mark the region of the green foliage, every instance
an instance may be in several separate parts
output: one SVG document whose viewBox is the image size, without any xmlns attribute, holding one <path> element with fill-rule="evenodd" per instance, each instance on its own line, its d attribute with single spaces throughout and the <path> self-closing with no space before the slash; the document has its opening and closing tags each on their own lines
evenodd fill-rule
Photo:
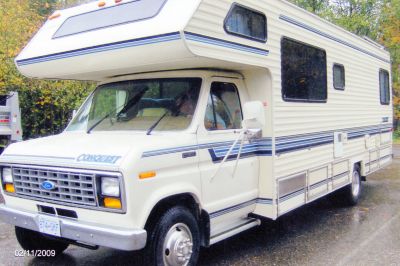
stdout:
<svg viewBox="0 0 400 266">
<path fill-rule="evenodd" d="M 376 39 L 378 35 L 379 25 L 379 20 L 381 13 L 381 9 L 383 5 L 383 1 L 369 0 L 332 0 L 330 7 L 332 11 L 331 15 L 329 19 L 333 22 L 360 36 L 367 36 L 372 39 Z"/>
<path fill-rule="evenodd" d="M 21 0 L 17 1 L 11 0 L 0 0 L 0 95 L 11 91 L 19 91 L 23 133 L 24 131 L 24 138 L 30 138 L 59 133 L 66 125 L 71 116 L 73 110 L 77 108 L 93 88 L 93 84 L 88 83 L 65 81 L 48 81 L 29 79 L 21 75 L 16 68 L 14 63 L 14 59 L 27 42 L 38 29 L 47 17 L 60 3 L 56 0 Z"/>
<path fill-rule="evenodd" d="M 35 80 L 26 84 L 27 87 L 19 87 L 20 95 L 21 115 L 23 123 L 24 138 L 32 138 L 60 133 L 65 127 L 72 116 L 72 111 L 78 108 L 89 92 L 93 89 L 93 85 L 89 83 L 82 83 L 66 81 L 39 81 Z"/>
<path fill-rule="evenodd" d="M 398 131 L 394 131 L 393 136 L 393 142 L 396 144 L 400 144 L 400 130 L 396 130 Z"/>
<path fill-rule="evenodd" d="M 326 14 L 325 13 L 328 9 L 329 4 L 329 0 L 293 0 L 292 2 L 301 7 L 307 10 L 316 14 L 322 15 Z"/>
</svg>

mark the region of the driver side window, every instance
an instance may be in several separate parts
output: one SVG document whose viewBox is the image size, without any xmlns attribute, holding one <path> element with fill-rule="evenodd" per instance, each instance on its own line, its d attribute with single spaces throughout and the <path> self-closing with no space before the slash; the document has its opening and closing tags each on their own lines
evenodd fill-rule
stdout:
<svg viewBox="0 0 400 266">
<path fill-rule="evenodd" d="M 239 95 L 236 87 L 233 83 L 219 82 L 212 82 L 210 92 L 207 105 L 204 123 L 207 130 L 214 130 L 237 129 L 241 128 L 242 114 Z"/>
</svg>

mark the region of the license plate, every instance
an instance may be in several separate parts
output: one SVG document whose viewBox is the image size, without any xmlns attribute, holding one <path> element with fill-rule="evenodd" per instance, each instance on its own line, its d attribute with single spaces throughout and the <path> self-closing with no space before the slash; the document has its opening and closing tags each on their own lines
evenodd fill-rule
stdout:
<svg viewBox="0 0 400 266">
<path fill-rule="evenodd" d="M 60 227 L 60 221 L 56 218 L 44 216 L 39 216 L 39 231 L 42 233 L 54 236 L 61 236 Z"/>
</svg>

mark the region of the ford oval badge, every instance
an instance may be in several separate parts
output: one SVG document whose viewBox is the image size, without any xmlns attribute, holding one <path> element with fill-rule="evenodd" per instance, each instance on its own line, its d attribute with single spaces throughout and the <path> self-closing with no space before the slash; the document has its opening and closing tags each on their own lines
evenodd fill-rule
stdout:
<svg viewBox="0 0 400 266">
<path fill-rule="evenodd" d="M 54 190 L 56 187 L 55 183 L 47 180 L 48 181 L 44 181 L 41 185 L 42 188 L 46 190 Z"/>
</svg>

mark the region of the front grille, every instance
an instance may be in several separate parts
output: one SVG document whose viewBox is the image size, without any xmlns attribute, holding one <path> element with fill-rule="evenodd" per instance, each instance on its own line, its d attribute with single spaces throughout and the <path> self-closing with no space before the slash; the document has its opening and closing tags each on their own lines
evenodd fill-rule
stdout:
<svg viewBox="0 0 400 266">
<path fill-rule="evenodd" d="M 24 167 L 13 167 L 12 170 L 16 194 L 22 196 L 26 196 L 40 200 L 48 200 L 54 202 L 66 203 L 90 206 L 97 206 L 95 188 L 95 174 L 53 170 L 54 169 L 40 169 Z M 44 189 L 42 185 L 44 181 L 49 181 L 56 186 L 54 189 L 48 190 Z"/>
</svg>

